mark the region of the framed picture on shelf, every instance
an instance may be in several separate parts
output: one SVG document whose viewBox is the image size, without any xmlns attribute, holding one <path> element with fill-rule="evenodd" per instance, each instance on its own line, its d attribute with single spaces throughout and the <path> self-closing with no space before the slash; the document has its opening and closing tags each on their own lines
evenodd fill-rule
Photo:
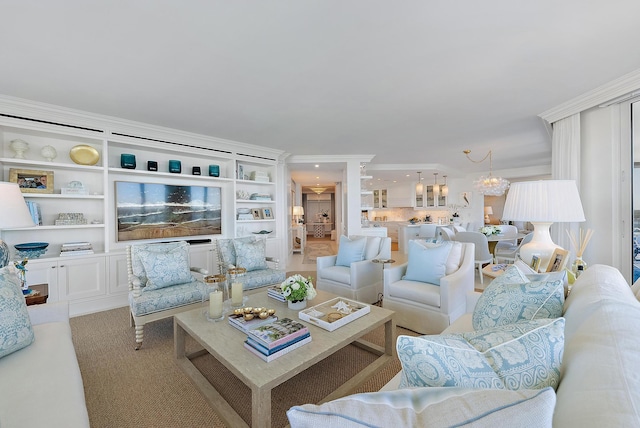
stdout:
<svg viewBox="0 0 640 428">
<path fill-rule="evenodd" d="M 262 210 L 259 208 L 254 208 L 250 211 L 252 211 L 253 217 L 254 220 L 258 220 L 262 219 Z"/>
<path fill-rule="evenodd" d="M 9 181 L 18 184 L 22 193 L 45 193 L 49 194 L 53 193 L 54 187 L 54 175 L 53 171 L 12 169 L 9 172 Z"/>
<path fill-rule="evenodd" d="M 560 248 L 556 248 L 550 260 L 549 264 L 547 268 L 547 272 L 557 272 L 562 270 L 565 266 L 567 261 L 568 251 Z"/>
<path fill-rule="evenodd" d="M 532 259 L 530 266 L 533 270 L 537 272 L 539 271 L 540 263 L 540 259 L 539 255 L 534 255 L 533 254 Z"/>
<path fill-rule="evenodd" d="M 272 219 L 274 218 L 272 209 L 270 208 L 262 208 L 262 218 L 267 219 Z"/>
</svg>

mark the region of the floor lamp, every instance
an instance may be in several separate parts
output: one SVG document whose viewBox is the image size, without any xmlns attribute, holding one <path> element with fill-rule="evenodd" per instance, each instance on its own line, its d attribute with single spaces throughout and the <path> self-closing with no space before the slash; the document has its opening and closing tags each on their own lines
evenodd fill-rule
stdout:
<svg viewBox="0 0 640 428">
<path fill-rule="evenodd" d="M 545 180 L 541 181 L 521 182 L 512 183 L 507 195 L 502 219 L 514 221 L 530 221 L 534 227 L 533 238 L 531 242 L 522 246 L 520 250 L 520 258 L 530 265 L 534 254 L 540 258 L 540 269 L 546 268 L 555 249 L 560 247 L 552 241 L 549 230 L 551 224 L 555 222 L 581 222 L 585 219 L 580 197 L 574 180 Z"/>
<path fill-rule="evenodd" d="M 25 227 L 31 227 L 35 226 L 28 209 L 27 205 L 17 184 L 5 182 L 0 182 L 0 230 L 7 229 Z M 7 244 L 0 237 L 0 269 L 9 263 L 10 257 L 10 250 Z"/>
</svg>

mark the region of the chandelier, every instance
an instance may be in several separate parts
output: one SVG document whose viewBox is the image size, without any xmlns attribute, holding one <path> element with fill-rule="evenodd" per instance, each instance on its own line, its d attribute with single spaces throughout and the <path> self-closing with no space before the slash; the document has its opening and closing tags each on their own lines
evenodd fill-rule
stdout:
<svg viewBox="0 0 640 428">
<path fill-rule="evenodd" d="M 484 195 L 497 196 L 503 195 L 510 185 L 509 181 L 500 177 L 494 177 L 492 174 L 492 153 L 491 149 L 484 158 L 478 161 L 473 160 L 469 155 L 471 151 L 469 150 L 465 150 L 463 151 L 469 160 L 475 163 L 480 163 L 486 160 L 488 156 L 490 163 L 490 170 L 488 176 L 483 175 L 473 182 L 475 190 Z"/>
<path fill-rule="evenodd" d="M 311 190 L 318 195 L 322 194 L 328 188 L 324 187 L 310 187 L 309 189 Z"/>
</svg>

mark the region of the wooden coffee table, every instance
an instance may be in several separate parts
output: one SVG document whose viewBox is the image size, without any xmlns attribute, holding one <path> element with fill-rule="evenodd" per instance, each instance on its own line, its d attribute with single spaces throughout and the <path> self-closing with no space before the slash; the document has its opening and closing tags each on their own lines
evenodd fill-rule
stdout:
<svg viewBox="0 0 640 428">
<path fill-rule="evenodd" d="M 312 341 L 305 345 L 268 363 L 263 361 L 243 347 L 247 335 L 229 325 L 227 319 L 221 322 L 213 323 L 206 320 L 202 308 L 174 315 L 175 361 L 203 394 L 208 402 L 228 426 L 239 427 L 249 426 L 215 389 L 191 361 L 195 357 L 209 353 L 252 390 L 252 427 L 271 427 L 271 392 L 277 386 L 350 344 L 354 344 L 380 356 L 376 360 L 324 399 L 322 403 L 350 394 L 391 361 L 395 354 L 395 323 L 392 311 L 372 305 L 370 313 L 331 332 L 301 320 L 310 330 Z M 280 319 L 286 317 L 300 321 L 296 311 L 289 310 L 285 304 L 268 297 L 265 292 L 249 295 L 247 306 L 275 308 Z M 381 347 L 360 339 L 363 335 L 381 326 L 385 325 L 385 346 Z M 185 349 L 186 334 L 190 336 L 204 348 L 187 356 Z M 312 301 L 315 305 L 338 296 L 318 290 L 318 296 Z"/>
</svg>

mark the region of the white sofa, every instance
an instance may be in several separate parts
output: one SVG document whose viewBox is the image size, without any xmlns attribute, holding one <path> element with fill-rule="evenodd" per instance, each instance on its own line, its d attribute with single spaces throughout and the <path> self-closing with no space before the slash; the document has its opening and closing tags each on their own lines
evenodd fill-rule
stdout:
<svg viewBox="0 0 640 428">
<path fill-rule="evenodd" d="M 474 397 L 475 402 L 467 401 L 457 403 L 464 394 L 456 388 L 415 388 L 395 391 L 400 383 L 402 372 L 385 385 L 380 392 L 350 396 L 319 406 L 301 406 L 290 409 L 289 414 L 292 427 L 309 426 L 321 416 L 325 426 L 361 426 L 355 422 L 377 416 L 389 419 L 388 412 L 398 412 L 403 421 L 411 420 L 415 407 L 403 404 L 419 402 L 421 392 L 441 394 L 429 409 L 443 409 L 447 402 L 455 402 L 455 407 L 448 412 L 463 414 L 462 418 L 480 427 L 513 426 L 591 427 L 640 427 L 640 376 L 637 371 L 640 366 L 640 304 L 621 274 L 614 268 L 603 265 L 593 265 L 576 281 L 564 304 L 563 315 L 565 319 L 564 348 L 560 370 L 560 382 L 554 397 L 551 387 L 502 407 L 495 404 L 505 390 L 494 389 L 476 390 L 482 393 Z M 480 293 L 470 293 L 467 312 L 442 333 L 472 332 L 472 313 Z M 494 405 L 494 409 L 468 414 L 472 406 L 462 407 L 470 403 L 477 405 L 482 400 L 484 406 Z M 438 426 L 441 414 L 435 412 L 423 416 L 428 422 L 422 426 Z M 510 394 L 526 393 L 511 390 Z M 403 392 L 407 396 L 395 395 L 389 395 Z"/>
<path fill-rule="evenodd" d="M 67 301 L 30 306 L 28 310 L 35 336 L 34 342 L 27 347 L 0 358 L 0 428 L 51 427 L 90 427 L 85 400 L 83 384 L 72 340 Z"/>
</svg>

